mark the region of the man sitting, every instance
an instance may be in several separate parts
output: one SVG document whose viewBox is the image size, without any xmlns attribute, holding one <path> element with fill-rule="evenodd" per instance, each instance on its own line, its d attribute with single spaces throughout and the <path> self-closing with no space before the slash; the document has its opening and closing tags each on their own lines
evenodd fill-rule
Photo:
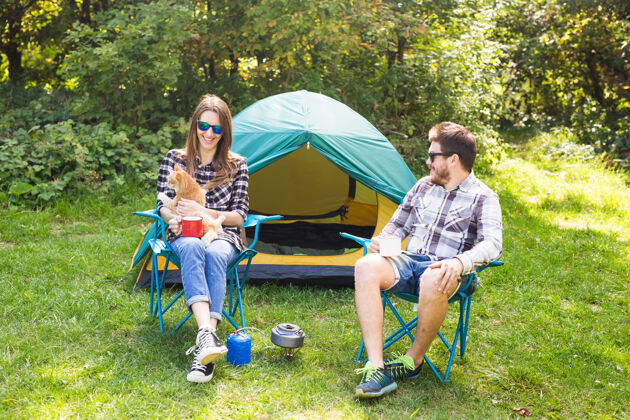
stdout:
<svg viewBox="0 0 630 420">
<path fill-rule="evenodd" d="M 373 253 L 358 260 L 355 266 L 355 304 L 368 358 L 365 367 L 356 371 L 364 376 L 354 391 L 354 395 L 361 398 L 378 397 L 396 389 L 398 380 L 418 377 L 426 353 L 445 318 L 449 299 L 462 287 L 462 276 L 497 259 L 502 251 L 502 220 L 498 196 L 474 176 L 472 169 L 476 155 L 476 141 L 464 126 L 448 122 L 443 122 L 431 128 L 429 135 L 430 147 L 426 162 L 431 174 L 418 181 L 410 191 L 380 234 L 372 239 L 370 249 Z M 406 354 L 384 361 L 382 349 L 383 311 L 380 290 L 418 295 L 418 323 L 413 344 Z M 379 255 L 379 239 L 388 236 L 409 237 L 406 251 L 396 257 L 383 257 Z"/>
</svg>

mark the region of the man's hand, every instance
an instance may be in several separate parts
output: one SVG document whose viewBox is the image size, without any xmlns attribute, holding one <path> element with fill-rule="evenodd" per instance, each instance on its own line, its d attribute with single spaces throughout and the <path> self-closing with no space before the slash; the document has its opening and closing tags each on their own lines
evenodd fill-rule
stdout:
<svg viewBox="0 0 630 420">
<path fill-rule="evenodd" d="M 457 286 L 460 281 L 460 277 L 463 270 L 463 264 L 458 258 L 452 258 L 447 260 L 438 261 L 430 265 L 428 268 L 433 269 L 439 269 L 441 275 L 434 281 L 438 286 L 438 291 L 440 291 L 444 294 L 451 294 L 453 291 L 453 285 Z"/>
<path fill-rule="evenodd" d="M 379 236 L 376 236 L 371 239 L 371 242 L 369 246 L 370 251 L 374 253 L 379 253 L 380 249 L 380 247 Z"/>
<path fill-rule="evenodd" d="M 181 233 L 182 227 L 181 220 L 182 220 L 180 216 L 174 215 L 168 222 L 168 227 L 175 236 L 179 236 Z"/>
</svg>

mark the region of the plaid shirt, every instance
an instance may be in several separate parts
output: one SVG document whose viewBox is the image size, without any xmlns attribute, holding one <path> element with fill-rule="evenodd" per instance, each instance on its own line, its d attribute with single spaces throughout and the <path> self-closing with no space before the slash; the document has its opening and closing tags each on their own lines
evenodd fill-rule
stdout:
<svg viewBox="0 0 630 420">
<path fill-rule="evenodd" d="M 241 158 L 231 184 L 217 186 L 207 191 L 205 207 L 219 211 L 236 211 L 245 221 L 249 209 L 248 186 L 248 170 L 245 160 Z M 164 192 L 170 198 L 175 198 L 175 191 L 169 187 L 167 178 L 170 172 L 174 170 L 176 164 L 186 169 L 184 154 L 179 150 L 170 150 L 165 157 L 159 169 L 157 188 L 157 193 Z M 205 165 L 201 165 L 200 159 L 197 155 L 197 164 L 199 165 L 194 178 L 202 186 L 210 182 L 216 175 L 212 163 Z M 227 240 L 236 246 L 237 250 L 242 251 L 244 247 L 240 234 L 240 227 L 223 227 L 223 233 L 219 235 L 219 239 Z M 175 240 L 175 236 L 168 230 L 169 241 Z M 163 204 L 158 198 L 157 203 L 158 213 Z"/>
<path fill-rule="evenodd" d="M 502 219 L 498 196 L 471 173 L 460 185 L 451 190 L 446 190 L 442 187 L 431 183 L 427 177 L 420 179 L 407 194 L 390 221 L 384 228 L 382 233 L 399 236 L 403 239 L 410 235 L 406 251 L 426 255 L 435 260 L 457 257 L 463 264 L 463 274 L 468 274 L 498 258 L 502 251 Z"/>
</svg>

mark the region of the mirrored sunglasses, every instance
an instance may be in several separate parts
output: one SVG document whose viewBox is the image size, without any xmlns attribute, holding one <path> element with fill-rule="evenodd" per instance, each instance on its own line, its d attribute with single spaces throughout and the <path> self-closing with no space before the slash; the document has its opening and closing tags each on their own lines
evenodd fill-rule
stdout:
<svg viewBox="0 0 630 420">
<path fill-rule="evenodd" d="M 198 129 L 201 131 L 206 131 L 211 128 L 212 128 L 213 133 L 218 134 L 222 134 L 222 127 L 219 125 L 212 125 L 208 123 L 198 120 Z"/>
</svg>

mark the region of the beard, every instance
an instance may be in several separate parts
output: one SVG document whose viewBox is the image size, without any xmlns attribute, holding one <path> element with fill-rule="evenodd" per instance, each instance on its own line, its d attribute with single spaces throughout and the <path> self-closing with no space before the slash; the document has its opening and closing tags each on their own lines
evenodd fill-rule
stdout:
<svg viewBox="0 0 630 420">
<path fill-rule="evenodd" d="M 449 172 L 446 167 L 433 167 L 433 172 L 434 173 L 430 174 L 429 181 L 434 184 L 444 187 L 447 184 L 451 177 Z"/>
</svg>

